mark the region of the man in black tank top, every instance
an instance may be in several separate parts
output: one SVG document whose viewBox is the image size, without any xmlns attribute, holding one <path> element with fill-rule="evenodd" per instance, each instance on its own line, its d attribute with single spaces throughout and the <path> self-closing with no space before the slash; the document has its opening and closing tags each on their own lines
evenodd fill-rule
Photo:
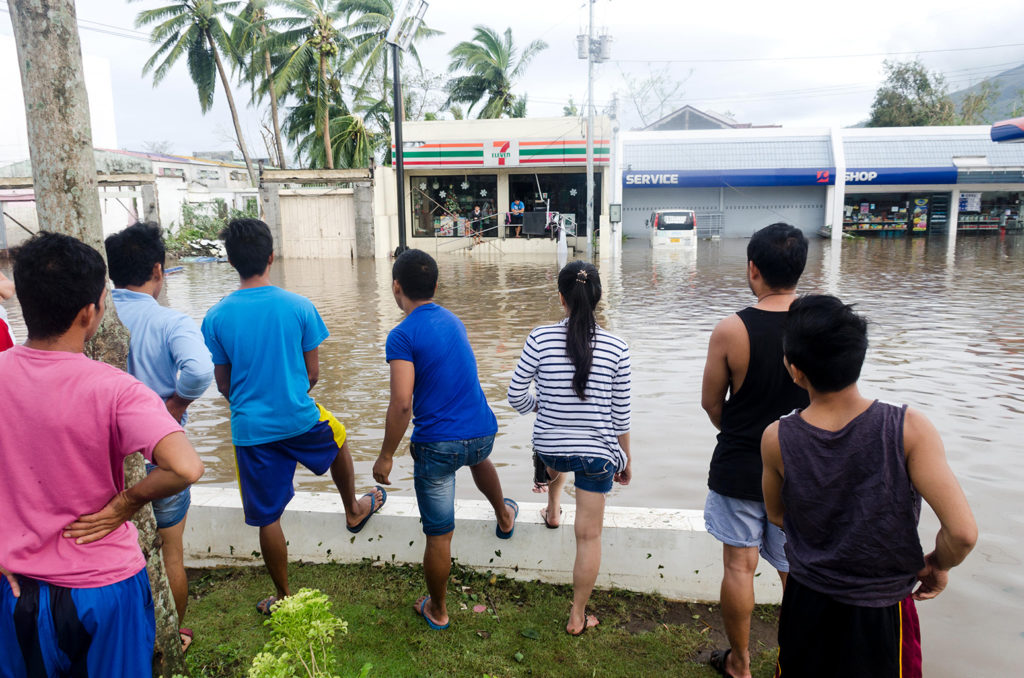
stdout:
<svg viewBox="0 0 1024 678">
<path fill-rule="evenodd" d="M 784 368 L 782 352 L 782 328 L 789 306 L 796 298 L 795 288 L 806 263 L 807 242 L 800 230 L 788 224 L 776 223 L 755 232 L 747 247 L 747 278 L 758 303 L 720 321 L 711 334 L 702 387 L 702 406 L 720 433 L 710 466 L 705 519 L 707 531 L 723 543 L 724 572 L 721 588 L 722 613 L 730 648 L 713 652 L 709 663 L 724 676 L 750 678 L 749 620 L 754 608 L 754 577 L 760 553 L 779 571 L 784 585 L 788 568 L 783 547 L 786 539 L 780 529 L 768 522 L 761 490 L 762 468 L 760 450 L 761 437 L 766 427 L 783 415 L 808 403 L 807 393 L 795 385 Z"/>
</svg>

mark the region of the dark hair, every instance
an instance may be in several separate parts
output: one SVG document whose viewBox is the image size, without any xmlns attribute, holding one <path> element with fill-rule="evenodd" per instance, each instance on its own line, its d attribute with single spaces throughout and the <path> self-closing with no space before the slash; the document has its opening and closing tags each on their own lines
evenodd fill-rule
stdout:
<svg viewBox="0 0 1024 678">
<path fill-rule="evenodd" d="M 398 282 L 405 296 L 414 301 L 433 299 L 438 279 L 438 268 L 435 260 L 424 251 L 416 249 L 407 249 L 398 256 L 394 262 L 392 271 L 393 279 Z"/>
<path fill-rule="evenodd" d="M 273 239 L 268 226 L 261 220 L 249 218 L 231 220 L 218 236 L 224 241 L 230 264 L 236 269 L 242 279 L 246 279 L 263 274 L 267 269 L 273 250 Z"/>
<path fill-rule="evenodd" d="M 105 243 L 110 277 L 117 287 L 134 286 L 141 286 L 151 279 L 154 265 L 159 263 L 162 267 L 165 263 L 166 252 L 160 227 L 154 223 L 135 223 L 122 231 L 106 238 Z"/>
<path fill-rule="evenodd" d="M 839 391 L 856 382 L 859 378 L 868 346 L 867 320 L 855 313 L 853 307 L 830 295 L 806 295 L 793 302 L 788 312 L 783 335 L 783 352 L 789 363 L 802 371 L 815 390 L 826 393 Z"/>
<path fill-rule="evenodd" d="M 794 226 L 780 222 L 765 227 L 755 232 L 747 246 L 747 260 L 753 262 L 770 289 L 791 289 L 796 286 L 806 264 L 808 244 L 802 232 Z"/>
<path fill-rule="evenodd" d="M 105 293 L 106 267 L 99 252 L 75 238 L 61 234 L 42 231 L 14 250 L 14 263 L 13 272 L 17 295 L 30 339 L 47 339 L 60 336 L 68 330 L 81 310 L 90 305 L 99 305 L 101 297 Z"/>
<path fill-rule="evenodd" d="M 596 321 L 594 310 L 601 298 L 602 290 L 598 269 L 592 264 L 578 260 L 569 263 L 562 268 L 558 276 L 558 288 L 564 299 L 569 311 L 566 336 L 566 351 L 576 371 L 573 377 L 573 390 L 580 399 L 586 400 L 585 389 L 593 362 L 594 340 L 596 332 Z"/>
</svg>

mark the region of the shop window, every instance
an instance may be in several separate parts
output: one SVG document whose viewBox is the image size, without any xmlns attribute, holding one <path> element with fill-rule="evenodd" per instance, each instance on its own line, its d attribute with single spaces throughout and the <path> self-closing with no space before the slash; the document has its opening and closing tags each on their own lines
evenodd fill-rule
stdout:
<svg viewBox="0 0 1024 678">
<path fill-rule="evenodd" d="M 202 181 L 217 181 L 221 179 L 221 175 L 219 171 L 215 170 L 199 170 L 198 175 L 198 179 Z"/>
<path fill-rule="evenodd" d="M 159 176 L 170 177 L 184 178 L 185 174 L 183 168 L 161 167 L 159 171 Z"/>
<path fill-rule="evenodd" d="M 548 210 L 564 215 L 571 215 L 575 221 L 577 234 L 584 234 L 586 227 L 586 173 L 541 173 L 532 174 L 518 174 L 509 176 L 510 200 L 521 200 L 527 212 Z M 602 201 L 601 188 L 601 173 L 597 170 L 594 175 L 595 188 L 594 195 L 594 219 L 595 233 L 599 228 Z"/>
<path fill-rule="evenodd" d="M 497 236 L 498 208 L 496 204 L 497 192 L 497 175 L 415 176 L 410 177 L 413 216 L 412 223 L 412 237 L 459 237 L 482 231 L 484 236 L 491 237 Z M 473 216 L 478 206 L 480 216 Z"/>
<path fill-rule="evenodd" d="M 1005 192 L 961 192 L 959 202 L 958 230 L 965 232 L 992 232 L 1002 230 L 1016 231 L 1021 229 L 1021 197 L 1019 193 Z"/>
</svg>

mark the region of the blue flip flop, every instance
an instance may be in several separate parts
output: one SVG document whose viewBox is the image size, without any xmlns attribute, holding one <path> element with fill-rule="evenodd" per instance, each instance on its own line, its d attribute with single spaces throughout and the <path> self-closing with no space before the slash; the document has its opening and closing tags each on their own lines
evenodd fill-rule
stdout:
<svg viewBox="0 0 1024 678">
<path fill-rule="evenodd" d="M 433 630 L 438 631 L 447 629 L 450 625 L 451 622 L 450 618 L 446 624 L 440 625 L 430 619 L 425 612 L 425 605 L 428 600 L 430 600 L 430 595 L 423 597 L 418 609 L 418 613 L 426 622 L 429 627 Z"/>
<path fill-rule="evenodd" d="M 514 511 L 513 524 L 512 529 L 507 532 L 503 532 L 500 527 L 500 524 L 496 526 L 496 536 L 500 539 L 510 539 L 514 533 L 515 527 L 515 521 L 518 517 L 519 509 L 518 504 L 513 500 L 505 497 L 504 501 L 505 505 L 512 507 Z"/>
<path fill-rule="evenodd" d="M 362 496 L 369 496 L 371 499 L 371 511 L 355 526 L 346 526 L 349 532 L 356 534 L 360 532 L 371 517 L 383 507 L 387 500 L 387 491 L 382 487 L 378 485 L 374 488 L 381 491 L 382 499 L 379 505 L 376 504 L 375 493 L 368 493 Z"/>
</svg>

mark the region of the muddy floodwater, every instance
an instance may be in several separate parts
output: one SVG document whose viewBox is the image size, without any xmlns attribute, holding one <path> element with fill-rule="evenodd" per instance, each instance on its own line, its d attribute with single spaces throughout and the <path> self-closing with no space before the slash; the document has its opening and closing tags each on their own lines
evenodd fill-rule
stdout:
<svg viewBox="0 0 1024 678">
<path fill-rule="evenodd" d="M 960 237 L 951 250 L 944 237 L 844 242 L 841 255 L 824 242 L 814 240 L 800 291 L 833 293 L 858 306 L 870 319 L 870 348 L 861 387 L 866 395 L 914 405 L 930 416 L 942 433 L 951 463 L 977 516 L 982 536 L 976 551 L 952 575 L 949 589 L 935 601 L 921 603 L 926 675 L 958 677 L 1024 675 L 1024 315 L 1024 237 Z M 752 301 L 744 279 L 746 240 L 701 241 L 696 252 L 653 252 L 644 242 L 628 241 L 619 260 L 601 264 L 604 298 L 599 308 L 601 325 L 629 341 L 633 367 L 633 485 L 613 490 L 611 501 L 620 505 L 702 508 L 715 432 L 699 405 L 701 373 L 709 335 L 715 321 Z M 381 442 L 388 395 L 388 369 L 383 357 L 386 333 L 403 318 L 391 295 L 389 262 L 280 261 L 272 268 L 276 283 L 313 300 L 332 334 L 320 348 L 321 378 L 313 394 L 347 426 L 360 487 L 372 486 L 371 467 Z M 494 455 L 508 496 L 529 500 L 531 418 L 518 416 L 506 403 L 505 392 L 525 337 L 534 326 L 559 319 L 555 256 L 524 259 L 481 252 L 440 257 L 441 277 L 437 300 L 463 318 L 476 353 L 481 383 L 500 422 Z M 213 388 L 191 407 L 188 433 L 208 467 L 203 483 L 226 486 L 235 484 L 228 407 Z M 187 264 L 183 273 L 170 276 L 161 301 L 201 321 L 206 310 L 238 284 L 227 264 Z M 392 475 L 394 493 L 412 495 L 412 464 L 404 444 Z M 330 484 L 301 469 L 296 479 L 299 490 L 326 490 Z M 938 523 L 925 508 L 921 529 L 927 552 Z M 25 337 L 16 303 L 6 304 L 20 342 Z M 459 476 L 459 497 L 477 497 L 468 474 Z"/>
</svg>

